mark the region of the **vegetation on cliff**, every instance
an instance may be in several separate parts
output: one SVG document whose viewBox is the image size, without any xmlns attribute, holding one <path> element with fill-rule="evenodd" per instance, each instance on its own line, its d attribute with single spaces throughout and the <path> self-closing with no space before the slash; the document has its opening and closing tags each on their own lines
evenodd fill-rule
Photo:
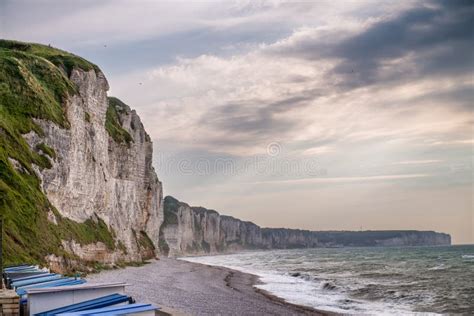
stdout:
<svg viewBox="0 0 474 316">
<path fill-rule="evenodd" d="M 21 135 L 33 131 L 41 136 L 45 134 L 33 119 L 49 120 L 64 128 L 69 128 L 69 123 L 66 118 L 64 103 L 67 97 L 76 93 L 76 87 L 69 77 L 74 68 L 99 71 L 96 66 L 77 56 L 48 46 L 4 40 L 0 40 L 0 213 L 4 218 L 5 235 L 4 246 L 4 263 L 9 264 L 22 262 L 43 263 L 45 255 L 52 254 L 68 256 L 61 247 L 61 240 L 73 239 L 82 244 L 93 242 L 102 241 L 110 248 L 114 248 L 113 233 L 101 220 L 89 220 L 81 224 L 61 217 L 48 200 L 40 188 L 40 182 L 34 168 L 42 169 L 51 167 L 51 160 L 56 158 L 55 150 L 42 143 L 32 150 Z M 57 225 L 47 219 L 50 213 L 55 215 Z"/>
<path fill-rule="evenodd" d="M 115 142 L 120 143 L 124 143 L 128 144 L 134 140 L 129 133 L 122 127 L 119 114 L 124 112 L 129 107 L 117 98 L 113 97 L 108 97 L 109 105 L 106 114 L 106 121 L 105 126 L 108 133 L 113 138 Z"/>
</svg>

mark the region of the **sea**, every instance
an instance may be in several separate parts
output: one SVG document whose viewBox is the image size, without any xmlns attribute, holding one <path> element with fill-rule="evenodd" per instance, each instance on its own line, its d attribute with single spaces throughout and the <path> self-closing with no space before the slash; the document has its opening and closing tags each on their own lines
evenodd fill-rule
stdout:
<svg viewBox="0 0 474 316">
<path fill-rule="evenodd" d="M 188 261 L 230 268 L 259 276 L 262 283 L 255 286 L 292 303 L 311 307 L 321 310 L 347 314 L 391 315 L 430 314 L 463 314 L 474 315 L 474 245 L 457 245 L 453 246 L 346 248 L 326 248 L 256 251 L 222 255 L 180 258 Z"/>
</svg>

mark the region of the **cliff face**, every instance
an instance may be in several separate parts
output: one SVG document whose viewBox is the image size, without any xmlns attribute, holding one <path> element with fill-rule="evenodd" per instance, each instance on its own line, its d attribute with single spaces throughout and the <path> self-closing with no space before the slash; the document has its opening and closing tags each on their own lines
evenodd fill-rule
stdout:
<svg viewBox="0 0 474 316">
<path fill-rule="evenodd" d="M 261 228 L 254 223 L 242 221 L 233 217 L 220 215 L 215 211 L 199 207 L 192 207 L 169 196 L 164 199 L 164 210 L 165 218 L 160 233 L 160 247 L 162 252 L 170 256 L 177 256 L 214 253 L 247 249 L 277 249 L 327 247 L 393 246 L 447 245 L 451 244 L 450 235 L 433 232 L 411 231 L 364 231 L 356 232 L 334 231 L 311 231 L 294 229 L 272 228 Z"/>
<path fill-rule="evenodd" d="M 0 205 L 2 213 L 7 214 L 7 257 L 7 261 L 34 260 L 54 262 L 58 264 L 66 257 L 75 262 L 90 262 L 113 263 L 120 261 L 134 261 L 155 256 L 159 238 L 159 228 L 163 220 L 162 195 L 162 186 L 152 166 L 152 144 L 137 114 L 118 99 L 107 97 L 108 83 L 101 71 L 95 66 L 77 56 L 46 46 L 9 41 L 0 41 L 0 76 L 5 75 L 7 90 L 0 91 L 1 121 L 0 132 L 12 133 L 12 140 L 5 138 L 7 151 L 1 153 L 2 182 L 13 179 L 6 189 L 0 184 L 0 195 L 11 194 L 11 199 Z M 42 239 L 49 240 L 50 246 L 35 246 Z M 16 221 L 23 213 L 29 222 Z M 15 256 L 15 249 L 21 249 L 20 256 Z M 21 205 L 18 196 L 26 199 Z"/>
<path fill-rule="evenodd" d="M 201 208 L 193 208 L 172 198 L 167 197 L 164 202 L 165 208 L 165 219 L 160 229 L 160 251 L 171 256 L 177 256 L 185 254 L 214 253 L 221 251 L 220 215 L 214 211 Z"/>
<path fill-rule="evenodd" d="M 78 93 L 65 100 L 66 115 L 71 127 L 64 129 L 47 120 L 35 120 L 45 133 L 41 137 L 33 131 L 24 136 L 32 148 L 36 148 L 42 142 L 55 151 L 57 157 L 51 161 L 52 168 L 37 171 L 43 190 L 51 203 L 63 216 L 79 222 L 92 218 L 100 218 L 113 231 L 121 249 L 116 249 L 118 253 L 102 256 L 104 249 L 103 245 L 87 244 L 87 251 L 78 245 L 65 247 L 71 252 L 81 258 L 89 261 L 115 262 L 119 258 L 125 260 L 141 260 L 148 250 L 140 248 L 140 238 L 147 236 L 158 245 L 158 232 L 163 219 L 162 210 L 162 187 L 152 167 L 152 144 L 138 116 L 127 105 L 112 99 L 110 105 L 107 97 L 108 83 L 101 72 L 73 69 L 70 79 L 77 87 Z M 106 116 L 109 106 L 117 113 L 119 126 L 131 136 L 128 140 L 118 141 L 113 138 L 106 129 Z"/>
</svg>

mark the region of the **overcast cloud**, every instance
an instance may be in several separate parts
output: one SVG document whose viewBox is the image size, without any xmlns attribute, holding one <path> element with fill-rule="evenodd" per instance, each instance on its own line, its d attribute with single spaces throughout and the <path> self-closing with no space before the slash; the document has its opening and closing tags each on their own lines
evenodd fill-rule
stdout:
<svg viewBox="0 0 474 316">
<path fill-rule="evenodd" d="M 322 1 L 297 3 L 280 1 L 192 2 L 117 1 L 90 2 L 0 1 L 0 37 L 48 43 L 86 57 L 99 65 L 108 77 L 112 95 L 117 96 L 137 110 L 155 144 L 155 164 L 167 194 L 266 226 L 300 227 L 314 229 L 425 229 L 450 232 L 456 242 L 474 242 L 473 201 L 473 137 L 474 5 L 472 1 L 405 1 L 400 3 L 367 1 Z"/>
</svg>

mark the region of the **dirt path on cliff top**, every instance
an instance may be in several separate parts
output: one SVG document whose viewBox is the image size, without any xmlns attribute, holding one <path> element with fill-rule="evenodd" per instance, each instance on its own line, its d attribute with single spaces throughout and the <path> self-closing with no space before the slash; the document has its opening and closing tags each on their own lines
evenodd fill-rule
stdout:
<svg viewBox="0 0 474 316">
<path fill-rule="evenodd" d="M 257 280 L 256 276 L 224 268 L 214 267 L 172 259 L 165 258 L 140 267 L 130 267 L 123 269 L 106 271 L 88 276 L 87 279 L 91 282 L 115 282 L 120 281 L 130 284 L 126 289 L 127 293 L 140 302 L 152 303 L 174 314 L 205 315 L 323 315 L 311 309 L 287 303 L 267 293 L 257 290 L 252 286 Z"/>
</svg>

